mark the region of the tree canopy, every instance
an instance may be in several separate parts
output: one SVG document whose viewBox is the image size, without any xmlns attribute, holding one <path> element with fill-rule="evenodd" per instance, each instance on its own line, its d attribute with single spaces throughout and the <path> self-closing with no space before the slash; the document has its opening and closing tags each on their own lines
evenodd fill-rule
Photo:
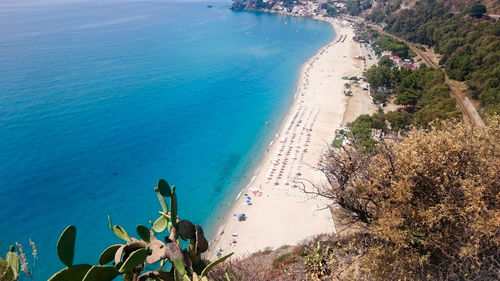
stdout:
<svg viewBox="0 0 500 281">
<path fill-rule="evenodd" d="M 380 9 L 374 9 L 372 14 L 368 18 L 378 22 L 383 21 L 387 24 L 386 30 L 412 41 L 433 47 L 436 52 L 442 55 L 440 64 L 444 66 L 450 78 L 461 81 L 465 81 L 474 98 L 479 100 L 480 105 L 484 108 L 486 113 L 500 113 L 500 21 L 490 21 L 482 15 L 486 12 L 486 8 L 479 4 L 474 6 L 464 13 L 460 14 L 454 14 L 450 13 L 445 1 L 418 1 L 412 9 L 402 9 L 395 13 L 388 11 L 381 13 Z M 465 16 L 468 12 L 471 17 Z"/>
<path fill-rule="evenodd" d="M 485 5 L 479 4 L 475 4 L 477 5 L 472 6 L 469 11 L 469 14 L 474 17 L 478 18 L 482 18 L 485 13 L 486 15 L 487 10 Z"/>
</svg>

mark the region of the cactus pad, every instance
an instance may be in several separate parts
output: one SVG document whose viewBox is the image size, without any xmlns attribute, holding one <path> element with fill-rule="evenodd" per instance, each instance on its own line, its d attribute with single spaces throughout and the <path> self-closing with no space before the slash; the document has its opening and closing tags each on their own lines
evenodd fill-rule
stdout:
<svg viewBox="0 0 500 281">
<path fill-rule="evenodd" d="M 141 248 L 131 253 L 129 257 L 125 260 L 122 266 L 120 267 L 119 272 L 122 273 L 131 271 L 136 267 L 144 263 L 148 255 L 150 250 L 147 248 Z"/>
<path fill-rule="evenodd" d="M 62 270 L 56 273 L 51 277 L 47 280 L 50 281 L 79 281 L 83 280 L 83 279 L 92 266 L 88 264 L 81 264 L 65 268 Z"/>
<path fill-rule="evenodd" d="M 170 212 L 171 218 L 171 222 L 174 227 L 178 226 L 177 225 L 177 200 L 176 193 L 172 191 L 170 203 L 170 207 L 171 211 Z"/>
<path fill-rule="evenodd" d="M 207 276 L 208 272 L 218 264 L 223 262 L 230 257 L 234 253 L 229 253 L 231 254 L 228 254 L 207 265 L 203 270 L 201 273 L 201 276 L 202 278 Z"/>
<path fill-rule="evenodd" d="M 172 262 L 174 266 L 176 271 L 182 276 L 186 275 L 186 272 L 184 262 L 180 259 L 178 258 L 174 258 Z"/>
<path fill-rule="evenodd" d="M 9 266 L 11 267 L 14 278 L 13 280 L 16 280 L 19 274 L 19 259 L 18 255 L 15 251 L 15 249 L 12 245 L 10 249 L 6 256 L 6 260 Z"/>
<path fill-rule="evenodd" d="M 148 228 L 142 225 L 137 225 L 136 230 L 140 238 L 144 241 L 148 243 L 150 242 L 150 234 L 151 234 Z"/>
<path fill-rule="evenodd" d="M 162 215 L 154 222 L 153 227 L 154 231 L 158 233 L 160 233 L 164 231 L 167 227 L 168 221 L 166 217 Z"/>
<path fill-rule="evenodd" d="M 86 274 L 82 281 L 110 281 L 114 279 L 119 273 L 117 269 L 115 267 L 111 266 L 92 266 L 91 268 Z"/>
<path fill-rule="evenodd" d="M 113 230 L 116 236 L 121 239 L 128 242 L 129 241 L 131 240 L 130 236 L 128 234 L 125 230 L 125 229 L 120 226 L 116 225 L 114 227 L 113 225 Z"/>
<path fill-rule="evenodd" d="M 160 179 L 158 182 L 158 185 L 157 185 L 159 193 L 163 196 L 168 197 L 170 197 L 171 193 L 171 189 L 169 185 L 164 179 Z"/>
<path fill-rule="evenodd" d="M 208 246 L 209 246 L 208 242 L 205 237 L 201 226 L 197 225 L 195 226 L 196 230 L 196 247 L 198 252 L 201 253 L 202 253 L 208 250 Z"/>
<path fill-rule="evenodd" d="M 1 258 L 0 259 L 0 275 L 3 279 L 1 280 L 10 281 L 15 281 L 17 278 L 14 277 L 14 274 L 11 267 L 7 262 L 7 261 Z"/>
<path fill-rule="evenodd" d="M 76 232 L 76 228 L 74 225 L 70 225 L 63 231 L 57 243 L 57 252 L 60 259 L 67 267 L 71 267 L 73 263 Z"/>
<path fill-rule="evenodd" d="M 159 192 L 158 190 L 156 193 L 156 194 L 159 202 L 162 208 L 163 212 L 168 213 L 168 207 L 166 203 L 164 198 L 163 197 Z"/>
<path fill-rule="evenodd" d="M 195 225 L 189 221 L 187 220 L 181 220 L 180 222 L 179 220 L 177 227 L 177 231 L 179 235 L 182 239 L 186 240 L 187 239 L 192 239 L 196 238 L 196 232 Z"/>
<path fill-rule="evenodd" d="M 124 246 L 125 245 L 117 244 L 109 247 L 102 252 L 99 258 L 99 264 L 102 265 L 106 264 L 112 261 L 113 261 L 115 254 L 120 247 Z"/>
</svg>

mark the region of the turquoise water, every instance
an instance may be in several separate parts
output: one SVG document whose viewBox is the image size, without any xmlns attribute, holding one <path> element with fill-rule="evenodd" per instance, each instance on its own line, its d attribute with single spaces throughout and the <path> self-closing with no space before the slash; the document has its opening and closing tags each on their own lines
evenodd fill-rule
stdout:
<svg viewBox="0 0 500 281">
<path fill-rule="evenodd" d="M 160 177 L 178 186 L 180 215 L 212 230 L 221 213 L 248 178 L 245 172 L 253 167 L 270 140 L 292 101 L 301 64 L 335 36 L 327 23 L 257 13 L 233 12 L 227 9 L 228 2 L 211 2 L 214 8 L 206 8 L 207 2 L 123 1 L 74 2 L 63 4 L 53 1 L 1 1 L 0 6 L 0 199 L 0 253 L 4 255 L 9 245 L 17 241 L 27 245 L 29 237 L 38 242 L 38 257 L 35 280 L 44 280 L 63 266 L 56 257 L 55 246 L 60 232 L 69 224 L 75 224 L 78 230 L 75 262 L 97 263 L 98 254 L 105 246 L 119 241 L 107 228 L 107 214 L 133 234 L 136 225 L 156 219 L 159 206 L 152 189 Z"/>
</svg>

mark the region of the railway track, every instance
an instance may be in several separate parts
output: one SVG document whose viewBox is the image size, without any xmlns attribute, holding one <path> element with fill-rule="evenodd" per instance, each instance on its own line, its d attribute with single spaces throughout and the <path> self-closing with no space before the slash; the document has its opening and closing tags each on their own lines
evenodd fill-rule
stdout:
<svg viewBox="0 0 500 281">
<path fill-rule="evenodd" d="M 481 127 L 485 127 L 485 125 L 479 114 L 468 98 L 463 99 L 461 94 L 459 94 L 460 90 L 455 87 L 449 80 L 450 80 L 444 69 L 432 60 L 418 48 L 414 44 L 387 32 L 383 30 L 378 26 L 372 24 L 368 24 L 373 28 L 379 32 L 392 38 L 398 41 L 403 42 L 409 46 L 411 50 L 415 52 L 423 61 L 428 67 L 438 68 L 442 70 L 445 76 L 445 82 L 448 86 L 450 90 L 450 94 L 456 101 L 462 113 L 471 124 L 475 126 Z"/>
</svg>

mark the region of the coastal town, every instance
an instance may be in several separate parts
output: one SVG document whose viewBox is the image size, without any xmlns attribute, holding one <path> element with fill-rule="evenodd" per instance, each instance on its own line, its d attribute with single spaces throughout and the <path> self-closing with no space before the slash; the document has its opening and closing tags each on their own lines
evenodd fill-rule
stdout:
<svg viewBox="0 0 500 281">
<path fill-rule="evenodd" d="M 248 0 L 243 1 L 235 1 L 232 6 L 233 9 L 259 10 L 263 12 L 280 14 L 290 16 L 294 16 L 309 17 L 333 15 L 332 13 L 337 13 L 337 11 L 342 11 L 346 9 L 345 1 L 339 0 L 287 0 L 283 1 L 267 0 L 258 0 L 254 1 Z M 335 12 L 332 12 L 334 8 Z"/>
<path fill-rule="evenodd" d="M 422 63 L 421 59 L 410 51 L 404 54 L 393 52 L 395 50 L 386 44 L 380 44 L 381 40 L 392 40 L 384 36 L 369 26 L 364 24 L 364 20 L 358 16 L 352 16 L 352 12 L 353 6 L 349 6 L 352 1 L 340 0 L 287 0 L 283 1 L 267 0 L 235 0 L 230 8 L 234 10 L 240 10 L 257 11 L 295 17 L 309 17 L 315 19 L 328 21 L 334 18 L 339 21 L 341 25 L 348 25 L 352 27 L 354 35 L 351 39 L 355 42 L 359 43 L 362 53 L 351 58 L 355 61 L 361 61 L 363 64 L 363 71 L 378 61 L 382 56 L 387 56 L 392 63 L 392 67 L 414 70 L 418 68 Z M 365 80 L 362 74 L 353 81 L 349 81 L 348 85 L 343 93 L 347 96 L 352 96 L 351 85 L 369 92 L 374 104 L 381 106 L 385 106 L 387 102 L 375 99 L 376 93 Z M 359 1 L 359 6 L 367 8 L 372 8 L 378 6 L 377 2 L 365 1 Z M 400 44 L 397 49 L 409 47 L 404 44 Z M 337 41 L 345 41 L 346 37 L 341 37 Z"/>
</svg>

